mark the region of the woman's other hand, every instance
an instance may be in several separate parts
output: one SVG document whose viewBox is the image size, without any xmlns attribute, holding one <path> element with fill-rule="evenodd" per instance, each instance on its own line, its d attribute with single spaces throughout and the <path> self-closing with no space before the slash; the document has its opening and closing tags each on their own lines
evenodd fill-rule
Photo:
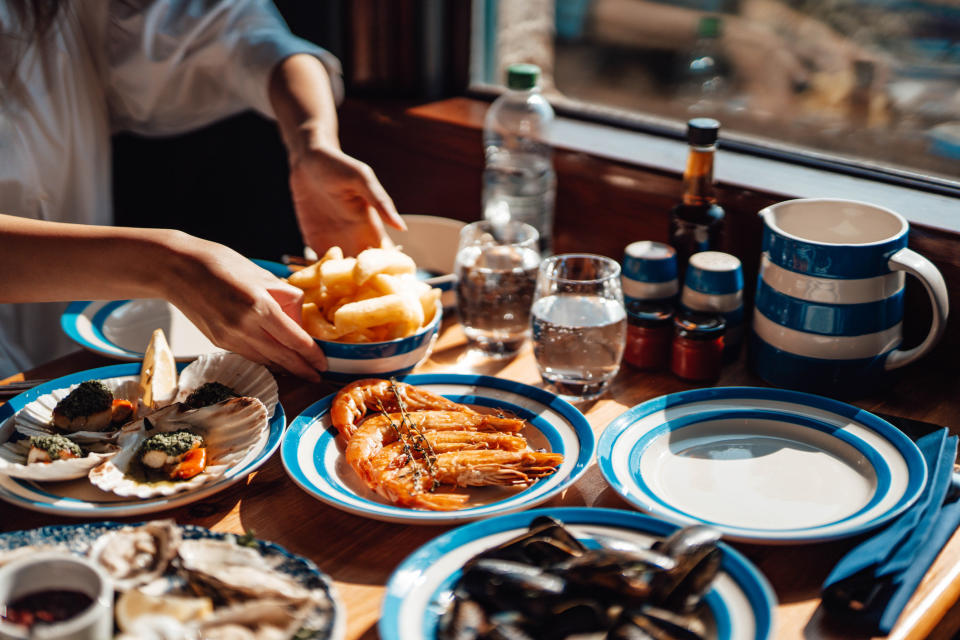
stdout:
<svg viewBox="0 0 960 640">
<path fill-rule="evenodd" d="M 162 292 L 164 297 L 176 306 L 216 345 L 259 363 L 271 365 L 312 381 L 319 381 L 327 363 L 323 353 L 314 339 L 300 326 L 301 291 L 225 246 L 177 232 L 170 232 L 168 244 L 171 265 L 160 265 L 166 281 Z"/>
<path fill-rule="evenodd" d="M 380 246 L 387 239 L 383 223 L 399 229 L 406 229 L 391 199 L 368 165 L 342 152 L 339 146 L 336 109 L 327 71 L 321 62 L 312 56 L 300 54 L 289 57 L 276 66 L 270 80 L 269 95 L 288 154 L 290 166 L 290 185 L 298 221 L 305 243 L 321 255 L 331 246 L 339 245 L 346 255 L 356 255 L 365 248 Z"/>
</svg>

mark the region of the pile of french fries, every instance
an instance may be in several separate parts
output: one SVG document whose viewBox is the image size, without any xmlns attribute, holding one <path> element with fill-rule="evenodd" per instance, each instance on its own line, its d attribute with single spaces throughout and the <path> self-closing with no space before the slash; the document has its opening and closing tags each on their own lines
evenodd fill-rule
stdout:
<svg viewBox="0 0 960 640">
<path fill-rule="evenodd" d="M 437 311 L 441 291 L 417 279 L 415 261 L 397 248 L 374 248 L 363 251 L 356 257 L 344 257 L 341 247 L 332 247 L 319 261 L 290 275 L 286 281 L 304 291 L 302 318 L 305 330 L 314 337 L 322 340 L 355 343 L 379 342 L 410 336 L 431 323 Z"/>
</svg>

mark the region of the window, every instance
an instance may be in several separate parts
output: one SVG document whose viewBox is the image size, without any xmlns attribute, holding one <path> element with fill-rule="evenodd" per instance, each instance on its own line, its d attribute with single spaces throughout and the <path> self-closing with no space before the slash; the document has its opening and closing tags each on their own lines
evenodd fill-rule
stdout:
<svg viewBox="0 0 960 640">
<path fill-rule="evenodd" d="M 758 149 L 774 149 L 808 161 L 824 162 L 921 180 L 940 191 L 960 194 L 960 6 L 953 0 L 523 0 L 476 0 L 474 7 L 475 34 L 471 74 L 472 86 L 501 85 L 506 65 L 525 60 L 542 66 L 544 89 L 559 108 L 605 114 L 643 126 L 678 131 L 685 120 L 698 114 L 719 118 L 727 137 Z"/>
</svg>

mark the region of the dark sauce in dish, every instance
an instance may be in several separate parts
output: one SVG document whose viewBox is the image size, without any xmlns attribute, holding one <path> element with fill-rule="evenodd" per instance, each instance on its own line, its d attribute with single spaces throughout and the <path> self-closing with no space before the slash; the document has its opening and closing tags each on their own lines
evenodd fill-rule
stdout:
<svg viewBox="0 0 960 640">
<path fill-rule="evenodd" d="M 45 590 L 22 596 L 7 604 L 0 604 L 0 619 L 10 623 L 24 626 L 29 628 L 36 624 L 48 624 L 60 622 L 71 619 L 84 611 L 93 603 L 93 599 L 83 592 L 71 590 Z"/>
</svg>

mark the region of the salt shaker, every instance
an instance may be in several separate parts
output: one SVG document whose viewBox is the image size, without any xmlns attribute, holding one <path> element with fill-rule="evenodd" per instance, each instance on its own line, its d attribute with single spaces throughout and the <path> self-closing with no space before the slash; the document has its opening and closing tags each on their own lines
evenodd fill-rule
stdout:
<svg viewBox="0 0 960 640">
<path fill-rule="evenodd" d="M 678 292 L 677 261 L 675 249 L 667 244 L 651 241 L 637 241 L 626 246 L 623 262 L 621 279 L 624 297 L 627 304 L 637 301 L 663 301 L 673 299 Z"/>
<path fill-rule="evenodd" d="M 741 260 L 725 252 L 707 251 L 694 254 L 690 258 L 681 295 L 681 306 L 692 311 L 721 314 L 726 324 L 724 355 L 727 359 L 737 358 L 742 342 L 744 330 L 743 293 L 743 279 Z"/>
</svg>

